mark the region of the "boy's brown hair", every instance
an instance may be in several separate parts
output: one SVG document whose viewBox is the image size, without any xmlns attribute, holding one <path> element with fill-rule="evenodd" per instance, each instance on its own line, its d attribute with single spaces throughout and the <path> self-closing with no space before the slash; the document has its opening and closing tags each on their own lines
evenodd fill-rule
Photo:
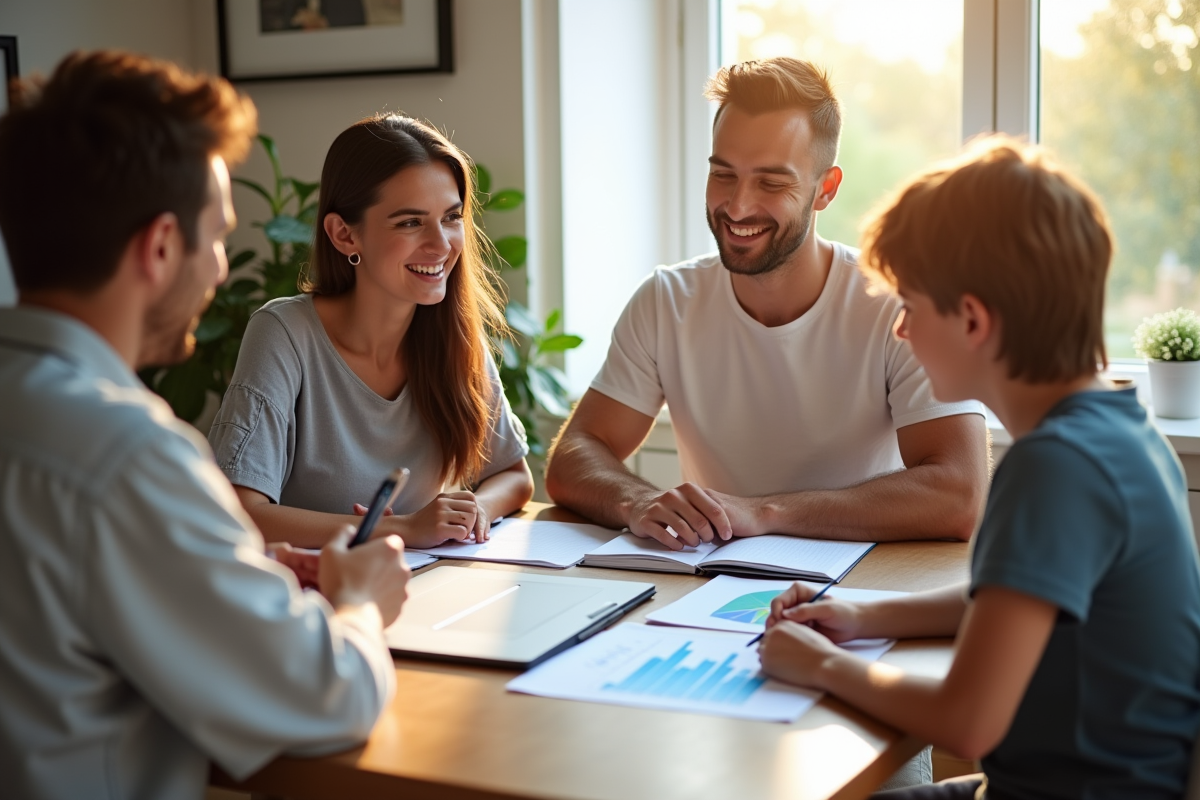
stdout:
<svg viewBox="0 0 1200 800">
<path fill-rule="evenodd" d="M 708 80 L 704 93 L 706 99 L 720 103 L 714 124 L 726 106 L 731 104 L 753 115 L 788 109 L 799 109 L 808 113 L 813 137 L 814 159 L 818 175 L 833 165 L 836 159 L 842 122 L 840 103 L 834 93 L 827 73 L 809 62 L 787 57 L 742 62 L 722 68 Z"/>
<path fill-rule="evenodd" d="M 1109 225 L 1099 199 L 1081 182 L 1051 160 L 1042 149 L 999 134 L 975 141 L 963 158 L 938 166 L 908 182 L 864 227 L 860 267 L 875 284 L 893 292 L 899 287 L 927 295 L 942 315 L 957 310 L 962 296 L 970 293 L 1001 319 L 999 358 L 1007 361 L 1009 377 L 1032 383 L 1065 381 L 1095 374 L 1099 365 L 1107 365 L 1103 333 L 1104 289 L 1114 247 Z"/>
<path fill-rule="evenodd" d="M 61 289 L 86 293 L 102 286 L 113 276 L 122 253 L 134 235 L 163 212 L 175 213 L 188 251 L 196 249 L 199 214 L 208 201 L 210 158 L 220 156 L 232 164 L 244 158 L 256 128 L 255 107 L 222 79 L 189 74 L 172 64 L 112 50 L 67 55 L 47 81 L 25 82 L 18 87 L 18 99 L 0 123 L 0 222 L 18 291 Z"/>
</svg>

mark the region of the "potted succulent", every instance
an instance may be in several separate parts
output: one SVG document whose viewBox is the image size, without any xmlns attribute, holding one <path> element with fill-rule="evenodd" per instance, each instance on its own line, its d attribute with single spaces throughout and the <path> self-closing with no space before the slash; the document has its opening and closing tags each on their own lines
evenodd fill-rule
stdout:
<svg viewBox="0 0 1200 800">
<path fill-rule="evenodd" d="M 1159 417 L 1187 419 L 1200 417 L 1200 317 L 1192 310 L 1179 308 L 1144 319 L 1134 333 L 1133 341 L 1136 352 L 1147 360 L 1154 413 Z"/>
</svg>

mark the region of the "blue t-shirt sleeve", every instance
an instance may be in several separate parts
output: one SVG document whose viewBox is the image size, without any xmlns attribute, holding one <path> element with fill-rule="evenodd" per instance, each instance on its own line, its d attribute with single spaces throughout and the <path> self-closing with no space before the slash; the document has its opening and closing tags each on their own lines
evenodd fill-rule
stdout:
<svg viewBox="0 0 1200 800">
<path fill-rule="evenodd" d="M 1121 552 L 1126 540 L 1128 517 L 1122 498 L 1110 476 L 1094 460 L 1059 438 L 1034 436 L 1014 445 L 996 473 L 972 556 L 971 593 L 989 585 L 1005 587 L 1048 601 L 1082 622 L 1087 619 L 1094 589 Z"/>
</svg>

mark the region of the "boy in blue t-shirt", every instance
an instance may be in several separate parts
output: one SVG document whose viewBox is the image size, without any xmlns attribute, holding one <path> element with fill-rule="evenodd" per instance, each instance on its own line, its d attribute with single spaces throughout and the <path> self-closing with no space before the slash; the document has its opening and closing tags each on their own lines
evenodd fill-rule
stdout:
<svg viewBox="0 0 1200 800">
<path fill-rule="evenodd" d="M 1015 440 L 995 475 L 980 528 L 974 539 L 969 584 L 867 605 L 831 600 L 805 605 L 813 590 L 798 584 L 776 599 L 761 647 L 763 669 L 774 677 L 829 692 L 900 729 L 968 759 L 982 759 L 983 774 L 971 781 L 881 793 L 878 797 L 1023 799 L 1028 798 L 1181 798 L 1200 720 L 1200 575 L 1180 462 L 1130 390 L 1114 390 L 1096 374 L 1106 360 L 1102 335 L 1103 299 L 1112 246 L 1105 215 L 1092 193 L 1033 147 L 997 136 L 983 141 L 961 160 L 912 180 L 866 229 L 862 265 L 876 283 L 900 295 L 906 306 L 896 334 L 909 341 L 941 401 L 977 399 L 991 407 Z M 956 656 L 945 679 L 924 678 L 855 657 L 832 643 L 856 638 L 957 636 Z"/>
</svg>

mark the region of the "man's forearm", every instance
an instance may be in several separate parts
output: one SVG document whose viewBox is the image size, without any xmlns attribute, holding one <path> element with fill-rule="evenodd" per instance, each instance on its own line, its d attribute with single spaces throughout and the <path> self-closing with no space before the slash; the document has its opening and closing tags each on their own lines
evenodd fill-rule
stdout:
<svg viewBox="0 0 1200 800">
<path fill-rule="evenodd" d="M 817 490 L 747 499 L 757 506 L 756 515 L 764 531 L 854 541 L 884 541 L 951 538 L 966 540 L 974 530 L 981 507 L 977 488 L 955 468 L 939 464 L 926 464 L 881 476 L 855 486 L 836 490 Z"/>
<path fill-rule="evenodd" d="M 554 502 L 607 527 L 620 528 L 629 525 L 631 507 L 638 499 L 662 491 L 630 472 L 604 444 L 587 435 L 575 434 L 560 440 L 551 454 L 546 473 L 546 490 Z"/>
</svg>

